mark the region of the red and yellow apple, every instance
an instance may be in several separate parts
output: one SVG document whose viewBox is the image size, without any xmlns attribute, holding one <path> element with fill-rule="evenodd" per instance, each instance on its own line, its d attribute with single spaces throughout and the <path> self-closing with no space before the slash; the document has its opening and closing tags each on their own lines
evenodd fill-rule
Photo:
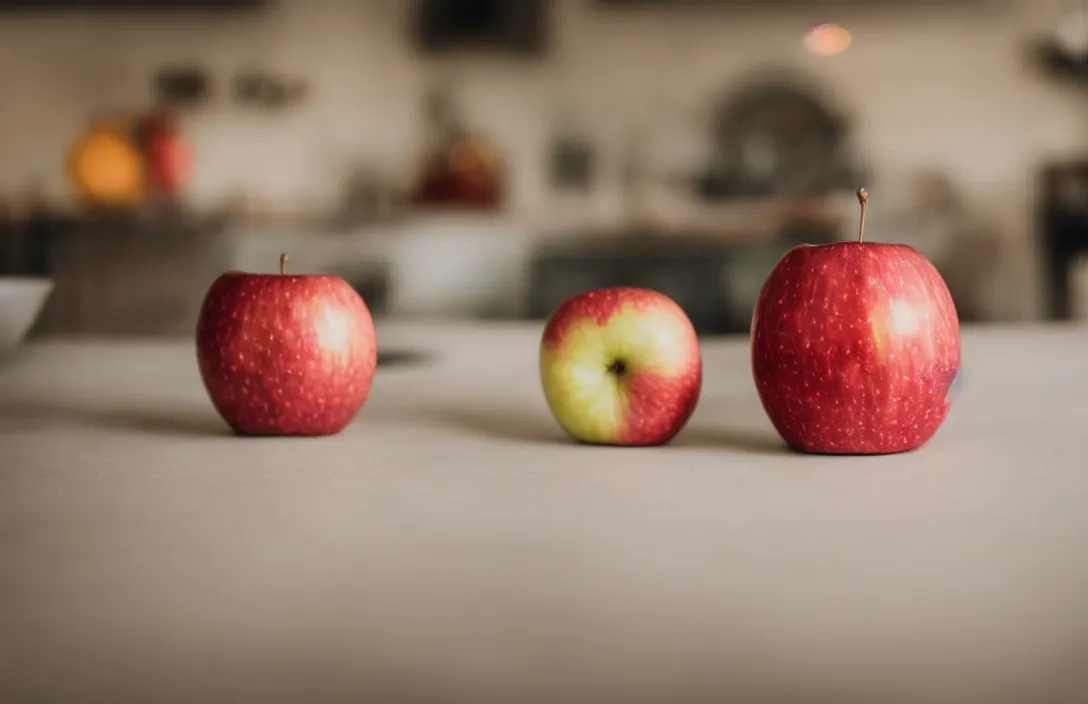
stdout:
<svg viewBox="0 0 1088 704">
<path fill-rule="evenodd" d="M 347 282 L 336 276 L 286 274 L 286 255 L 281 257 L 281 275 L 226 272 L 211 285 L 200 311 L 196 344 L 200 374 L 215 409 L 236 433 L 246 435 L 330 435 L 342 431 L 358 413 L 369 395 L 376 366 L 377 348 L 373 321 L 365 302 Z"/>
<path fill-rule="evenodd" d="M 557 422 L 570 436 L 585 443 L 628 446 L 664 445 L 676 436 L 689 420 L 698 402 L 702 380 L 702 365 L 697 337 L 691 322 L 679 305 L 661 293 L 641 288 L 621 287 L 590 290 L 569 298 L 552 315 L 546 324 L 540 348 L 540 373 L 546 401 Z"/>
<path fill-rule="evenodd" d="M 953 299 L 937 269 L 920 253 L 907 245 L 865 242 L 863 238 L 867 195 L 863 189 L 857 193 L 862 207 L 858 241 L 793 248 L 775 265 L 758 298 L 752 325 L 752 363 L 756 388 L 770 420 L 787 444 L 800 451 L 831 454 L 879 454 L 906 451 L 920 447 L 934 435 L 949 412 L 952 386 L 959 371 L 961 359 L 959 323 Z"/>
</svg>

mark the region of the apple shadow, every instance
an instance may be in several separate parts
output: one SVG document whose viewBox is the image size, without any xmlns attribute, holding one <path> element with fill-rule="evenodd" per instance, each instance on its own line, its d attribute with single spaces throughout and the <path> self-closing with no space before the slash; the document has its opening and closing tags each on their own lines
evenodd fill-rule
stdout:
<svg viewBox="0 0 1088 704">
<path fill-rule="evenodd" d="M 500 410 L 486 413 L 454 409 L 444 409 L 431 412 L 429 419 L 447 427 L 452 427 L 498 439 L 552 445 L 585 445 L 562 431 L 551 419 L 525 413 L 513 413 Z M 754 454 L 793 454 L 793 450 L 776 435 L 732 428 L 689 427 L 683 430 L 664 447 L 725 449 Z"/>
<path fill-rule="evenodd" d="M 397 410 L 387 409 L 377 413 L 383 422 L 393 422 L 420 423 L 437 427 L 456 430 L 500 440 L 526 443 L 555 445 L 575 443 L 550 418 L 522 410 L 496 409 L 484 411 L 450 407 L 420 408 Z"/>
<path fill-rule="evenodd" d="M 775 434 L 739 428 L 699 426 L 684 428 L 670 444 L 676 447 L 731 450 L 749 454 L 795 454 L 794 450 Z"/>
<path fill-rule="evenodd" d="M 515 410 L 502 408 L 485 411 L 447 407 L 442 408 L 384 409 L 376 414 L 382 422 L 399 423 L 419 423 L 466 432 L 499 440 L 546 445 L 590 446 L 569 436 L 546 414 L 534 413 L 526 409 Z M 664 447 L 718 449 L 755 454 L 790 454 L 795 453 L 776 434 L 744 429 L 700 426 L 688 426 Z"/>
<path fill-rule="evenodd" d="M 167 410 L 161 407 L 135 408 L 105 408 L 99 409 L 41 403 L 0 403 L 0 424 L 19 423 L 65 422 L 117 430 L 126 430 L 149 434 L 180 437 L 205 437 L 233 435 L 233 431 L 211 410 L 205 411 L 191 408 Z"/>
</svg>

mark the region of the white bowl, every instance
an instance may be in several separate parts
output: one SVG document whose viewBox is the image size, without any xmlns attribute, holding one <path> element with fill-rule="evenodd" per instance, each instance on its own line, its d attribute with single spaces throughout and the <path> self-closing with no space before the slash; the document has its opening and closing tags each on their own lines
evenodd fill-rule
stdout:
<svg viewBox="0 0 1088 704">
<path fill-rule="evenodd" d="M 0 356 L 10 353 L 19 345 L 38 317 L 54 286 L 53 280 L 45 278 L 15 277 L 0 276 Z"/>
</svg>

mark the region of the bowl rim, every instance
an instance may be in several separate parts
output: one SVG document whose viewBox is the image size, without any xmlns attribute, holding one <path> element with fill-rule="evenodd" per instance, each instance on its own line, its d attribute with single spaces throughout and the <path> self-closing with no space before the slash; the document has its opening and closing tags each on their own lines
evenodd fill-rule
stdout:
<svg viewBox="0 0 1088 704">
<path fill-rule="evenodd" d="M 28 276 L 20 275 L 0 275 L 0 285 L 7 283 L 37 284 L 44 286 L 53 286 L 55 283 L 53 279 L 49 277 Z"/>
</svg>

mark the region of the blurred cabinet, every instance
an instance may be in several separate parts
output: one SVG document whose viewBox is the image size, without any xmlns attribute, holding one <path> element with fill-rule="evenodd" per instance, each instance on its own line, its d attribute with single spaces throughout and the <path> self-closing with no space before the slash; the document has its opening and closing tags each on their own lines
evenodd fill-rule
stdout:
<svg viewBox="0 0 1088 704">
<path fill-rule="evenodd" d="M 635 286 L 656 290 L 675 300 L 684 310 L 699 334 L 737 334 L 747 332 L 751 319 L 736 302 L 736 287 L 729 285 L 728 274 L 738 261 L 743 261 L 750 255 L 752 248 L 684 240 L 676 237 L 661 238 L 632 236 L 611 242 L 565 243 L 543 248 L 531 264 L 529 316 L 535 319 L 547 318 L 568 296 L 593 288 L 619 286 Z"/>
<path fill-rule="evenodd" d="M 52 277 L 56 287 L 34 331 L 40 334 L 100 336 L 119 335 L 191 335 L 194 329 L 204 293 L 216 273 L 216 230 L 196 223 L 172 222 L 148 223 L 119 219 L 89 221 L 55 221 L 32 228 L 30 273 Z"/>
</svg>

